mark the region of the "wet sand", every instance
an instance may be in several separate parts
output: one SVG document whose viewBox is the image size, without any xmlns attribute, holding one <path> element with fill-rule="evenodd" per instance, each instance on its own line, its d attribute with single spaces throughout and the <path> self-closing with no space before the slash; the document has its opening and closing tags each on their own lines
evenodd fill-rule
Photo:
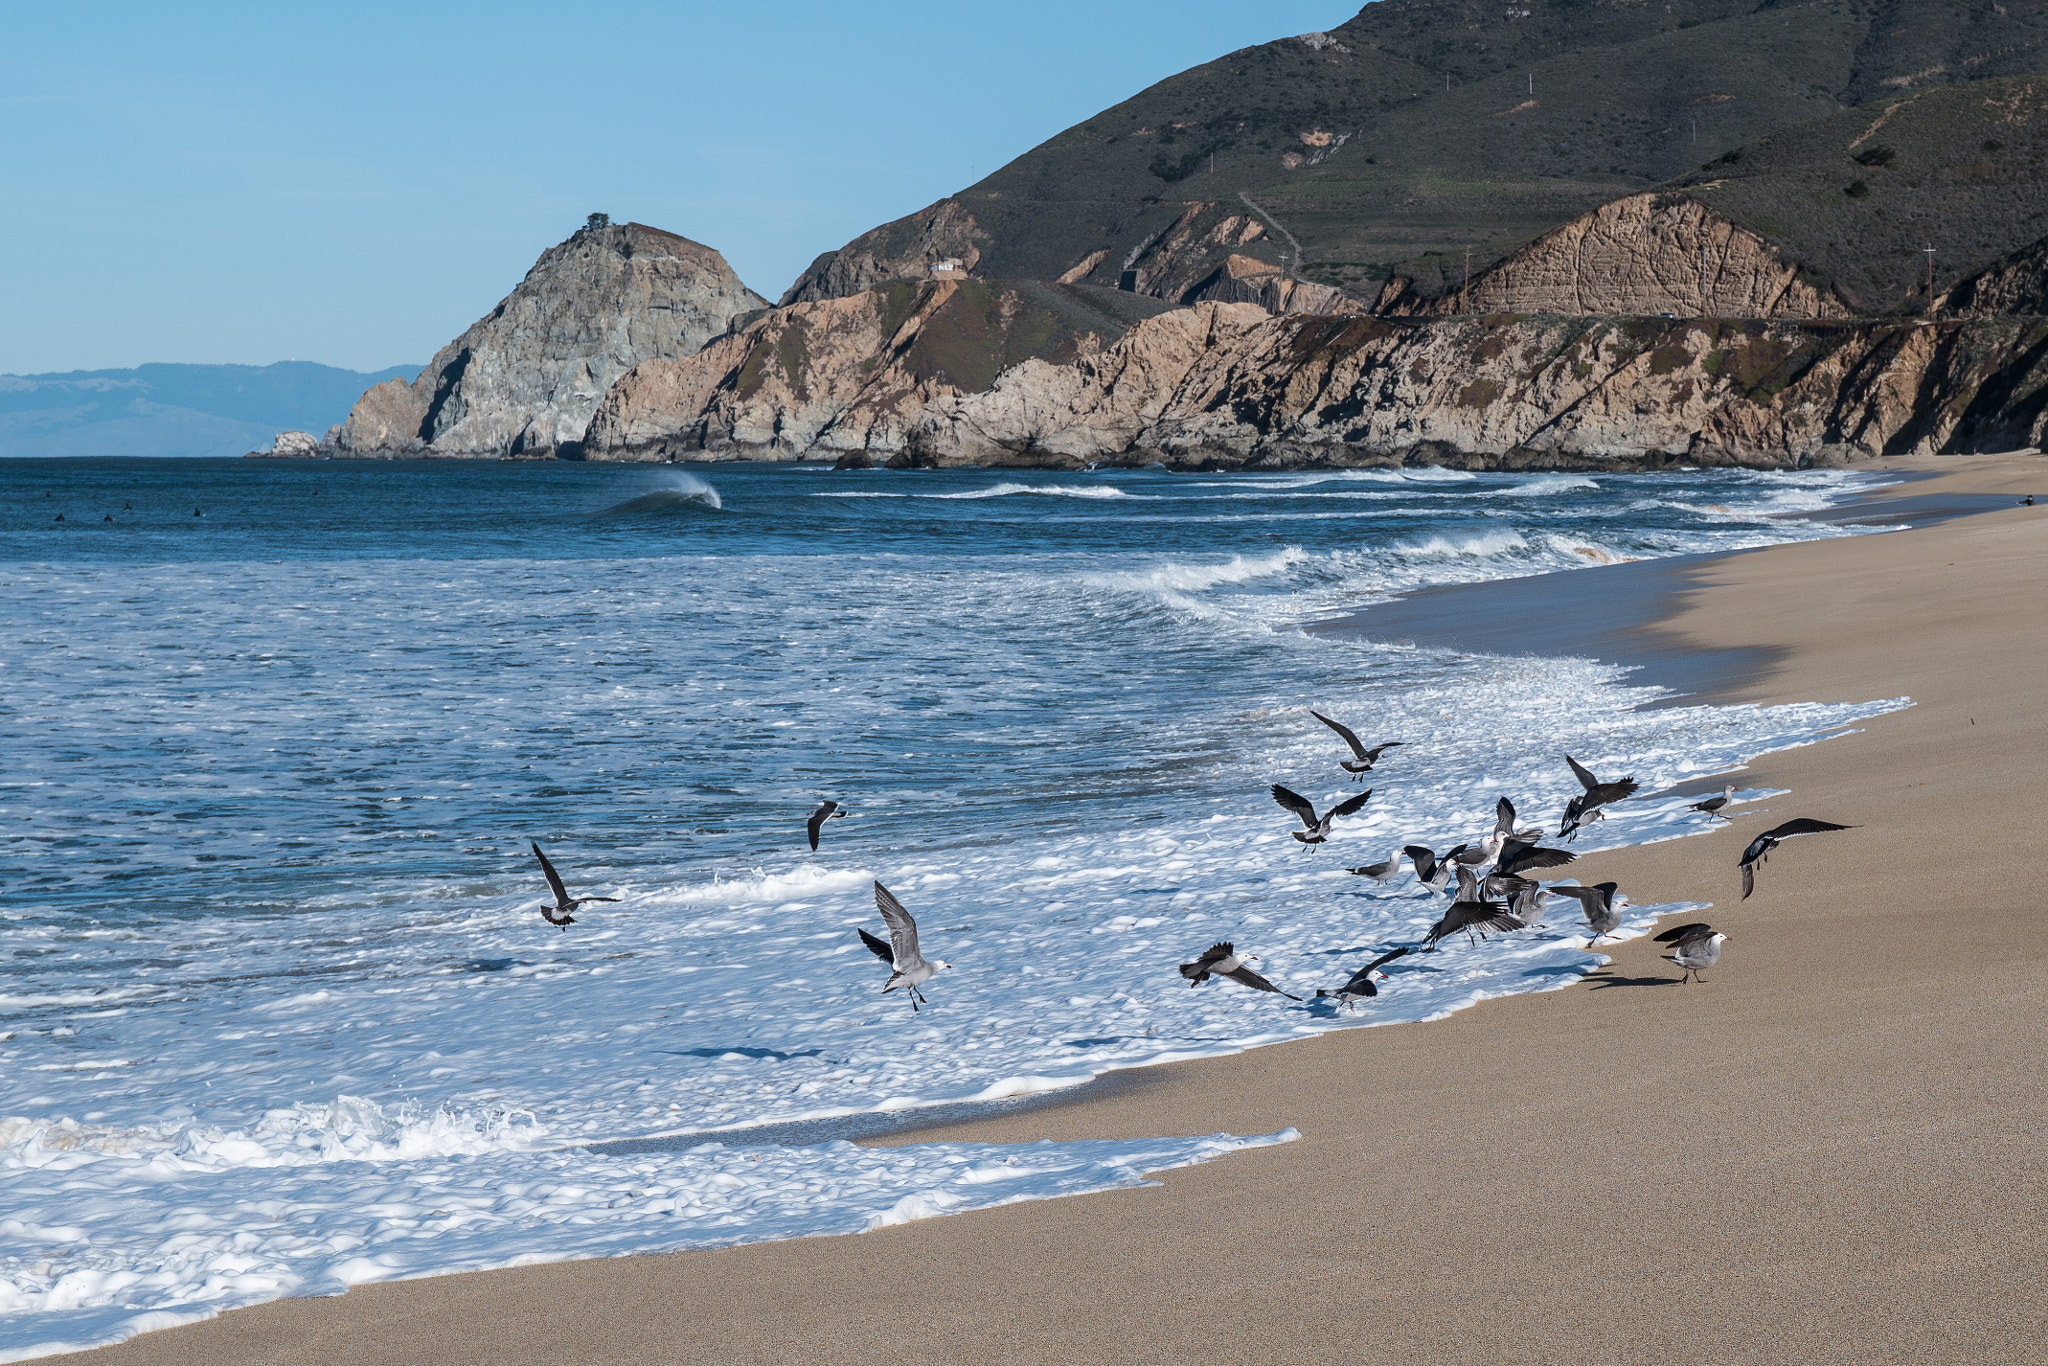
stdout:
<svg viewBox="0 0 2048 1366">
<path fill-rule="evenodd" d="M 1160 1186 L 933 1219 L 861 1235 L 443 1277 L 259 1306 L 74 1358 L 98 1366 L 178 1362 L 1137 1362 L 1403 1359 L 1422 1362 L 1993 1362 L 2042 1360 L 2047 1337 L 2048 977 L 2034 837 L 2048 798 L 2048 507 L 1996 511 L 1883 536 L 1785 546 L 1696 564 L 1639 647 L 1758 652 L 1734 686 L 1755 702 L 1913 697 L 1857 735 L 1763 760 L 1742 781 L 1791 789 L 1712 834 L 1590 857 L 1572 870 L 1588 882 L 1614 877 L 1637 901 L 1714 901 L 1705 917 L 1734 936 L 1706 985 L 1682 986 L 1647 939 L 1618 946 L 1611 967 L 1571 989 L 1492 1001 L 1431 1024 L 1346 1032 L 1227 1058 L 1148 1069 L 1141 1083 L 880 1141 L 1052 1139 L 1301 1129 L 1302 1141 L 1161 1175 Z M 1911 494 L 2048 494 L 2048 458 L 2006 456 L 1887 462 L 1940 473 Z M 1784 845 L 1740 902 L 1736 856 L 1755 830 L 1801 814 L 1859 827 Z"/>
</svg>

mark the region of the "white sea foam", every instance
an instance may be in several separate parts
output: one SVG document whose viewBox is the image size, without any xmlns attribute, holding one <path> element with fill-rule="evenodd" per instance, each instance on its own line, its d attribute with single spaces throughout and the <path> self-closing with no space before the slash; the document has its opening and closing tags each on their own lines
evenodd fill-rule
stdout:
<svg viewBox="0 0 2048 1366">
<path fill-rule="evenodd" d="M 399 1171 L 368 1161 L 340 1162 L 310 1184 L 290 1172 L 259 1169 L 198 1154 L 117 1156 L 41 1148 L 32 1138 L 0 1150 L 9 1203 L 0 1220 L 0 1362 L 90 1347 L 279 1296 L 340 1292 L 350 1286 L 457 1271 L 734 1244 L 823 1233 L 850 1234 L 1002 1204 L 1143 1185 L 1152 1173 L 1296 1138 L 1290 1130 L 1266 1136 L 993 1145 L 938 1143 L 866 1150 L 844 1141 L 809 1147 L 729 1147 L 713 1142 L 684 1151 L 623 1153 L 588 1150 L 415 1160 Z"/>
<path fill-rule="evenodd" d="M 561 1154 L 563 1145 L 1022 1096 L 1145 1063 L 1207 1057 L 1336 1029 L 1430 1019 L 1492 995 L 1567 986 L 1602 960 L 1562 910 L 1541 930 L 1409 958 L 1359 1015 L 1179 978 L 1173 968 L 1219 937 L 1250 947 L 1289 991 L 1336 985 L 1372 950 L 1415 940 L 1443 903 L 1407 879 L 1381 890 L 1341 871 L 1415 839 L 1439 848 L 1490 828 L 1498 795 L 1549 821 L 1576 788 L 1558 752 L 1658 787 L 1704 779 L 1899 704 L 1635 710 L 1651 694 L 1586 661 L 1493 660 L 1307 636 L 1289 623 L 1415 586 L 1841 532 L 1744 516 L 1572 520 L 1574 498 L 1448 503 L 1408 522 L 1332 521 L 1306 502 L 1297 526 L 1222 534 L 1170 517 L 1135 548 L 915 548 L 807 558 L 812 546 L 701 557 L 11 565 L 0 601 L 0 637 L 66 644 L 12 655 L 0 819 L 37 882 L 10 887 L 0 932 L 20 953 L 1 965 L 0 1273 L 0 1355 L 87 1343 L 281 1293 L 436 1270 L 861 1228 L 966 1204 L 1102 1188 L 1210 1151 L 1165 1138 L 1087 1154 L 1074 1144 L 956 1158 L 940 1148 Z M 1278 778 L 1323 802 L 1349 789 L 1307 704 L 1406 742 L 1374 776 L 1374 799 L 1324 853 L 1303 853 L 1264 788 Z M 853 931 L 880 928 L 869 883 L 879 877 L 913 908 L 928 950 L 951 962 L 914 1015 Z M 1705 827 L 1677 796 L 1622 803 L 1583 847 L 1673 837 Z M 577 894 L 617 895 L 562 933 L 541 923 L 529 835 L 547 847 Z M 1835 478 L 1699 480 L 1738 511 L 1855 487 Z M 828 794 L 852 809 L 809 851 L 801 818 Z M 1062 530 L 1124 509 L 1048 502 L 1032 514 Z M 1375 470 L 1337 481 L 1462 487 L 1472 479 Z M 1645 490 L 1620 478 L 1584 497 L 1609 514 Z M 1653 924 L 1658 888 L 1633 886 L 1632 934 Z M 723 505 L 744 512 L 756 478 L 721 475 Z M 169 1210 L 189 1191 L 202 1221 L 181 1235 Z M 1047 1160 L 1016 1186 L 996 1168 Z M 746 517 L 694 522 L 736 536 Z"/>
<path fill-rule="evenodd" d="M 1123 489 L 1108 485 L 1071 486 L 1002 482 L 986 488 L 918 496 L 940 500 L 970 500 L 1020 495 L 1096 499 L 1112 499 L 1132 496 Z"/>
</svg>

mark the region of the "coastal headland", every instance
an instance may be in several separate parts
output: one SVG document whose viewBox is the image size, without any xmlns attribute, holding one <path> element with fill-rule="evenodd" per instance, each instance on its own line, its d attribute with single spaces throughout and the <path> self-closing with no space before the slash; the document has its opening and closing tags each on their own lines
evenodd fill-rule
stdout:
<svg viewBox="0 0 2048 1366">
<path fill-rule="evenodd" d="M 865 1234 L 374 1284 L 335 1298 L 277 1301 L 64 1360 L 120 1363 L 529 1362 L 1149 1361 L 1394 1358 L 1441 1362 L 1979 1362 L 2037 1360 L 2048 1326 L 2041 1139 L 2048 1116 L 2048 993 L 2030 840 L 2048 802 L 2047 638 L 2034 618 L 2048 583 L 2048 508 L 2011 507 L 1881 535 L 1791 544 L 1691 563 L 1675 610 L 1638 630 L 1647 653 L 1754 652 L 1721 701 L 1913 700 L 1840 740 L 1768 756 L 1742 775 L 1748 786 L 1785 789 L 1712 833 L 1593 855 L 1573 870 L 1649 901 L 1700 901 L 1732 941 L 1705 985 L 1682 986 L 1648 939 L 1619 944 L 1608 967 L 1569 989 L 1500 998 L 1427 1024 L 1332 1033 L 1289 1045 L 1125 1074 L 1060 1103 L 872 1141 L 1017 1141 L 1300 1129 L 1301 1141 L 1163 1174 L 1155 1187 L 918 1221 Z M 2027 455 L 1902 460 L 1937 477 L 1894 487 L 1911 498 L 2048 494 L 2048 463 Z M 1814 815 L 1857 828 L 1783 849 L 1742 902 L 1735 861 L 1768 820 Z"/>
</svg>

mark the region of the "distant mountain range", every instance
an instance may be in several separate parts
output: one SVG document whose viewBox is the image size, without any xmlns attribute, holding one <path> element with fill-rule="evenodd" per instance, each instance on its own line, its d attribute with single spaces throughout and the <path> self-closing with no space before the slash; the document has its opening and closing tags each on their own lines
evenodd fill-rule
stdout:
<svg viewBox="0 0 2048 1366">
<path fill-rule="evenodd" d="M 279 430 L 296 429 L 319 435 L 343 420 L 365 389 L 393 377 L 410 382 L 421 366 L 398 366 L 364 373 L 309 362 L 289 361 L 263 366 L 182 364 L 149 364 L 134 368 L 30 375 L 0 375 L 0 457 L 49 456 L 235 456 L 267 447 Z"/>
</svg>

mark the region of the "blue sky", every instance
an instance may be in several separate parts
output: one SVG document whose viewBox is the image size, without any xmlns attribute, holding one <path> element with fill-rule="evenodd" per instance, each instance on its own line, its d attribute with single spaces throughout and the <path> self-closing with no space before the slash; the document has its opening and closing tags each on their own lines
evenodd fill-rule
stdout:
<svg viewBox="0 0 2048 1366">
<path fill-rule="evenodd" d="M 0 83 L 0 372 L 26 373 L 168 361 L 264 363 L 293 357 L 362 369 L 423 360 L 506 294 L 543 250 L 596 210 L 674 230 L 723 250 L 749 285 L 773 299 L 816 254 L 973 181 L 1039 141 L 1169 74 L 1251 44 L 1343 23 L 1356 9 L 1345 1 L 1300 0 L 950 5 L 911 0 L 871 4 L 355 4 L 347 6 L 17 3 L 6 6 Z"/>
</svg>

